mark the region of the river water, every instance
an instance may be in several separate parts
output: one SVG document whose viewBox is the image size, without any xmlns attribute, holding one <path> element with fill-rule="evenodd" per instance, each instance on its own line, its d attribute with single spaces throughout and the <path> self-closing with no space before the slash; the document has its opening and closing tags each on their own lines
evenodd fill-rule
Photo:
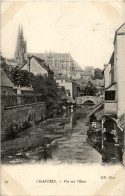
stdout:
<svg viewBox="0 0 125 196">
<path fill-rule="evenodd" d="M 3 151 L 10 145 L 11 146 L 18 145 L 18 148 L 10 151 L 3 152 L 2 158 L 3 163 L 13 164 L 30 163 L 37 163 L 52 162 L 56 164 L 69 163 L 97 163 L 102 163 L 102 157 L 100 153 L 96 150 L 88 139 L 87 133 L 88 127 L 87 115 L 89 110 L 86 106 L 82 108 L 77 108 L 73 110 L 67 110 L 59 114 L 36 125 L 26 131 L 22 132 L 17 139 L 10 141 L 4 142 L 3 147 Z M 30 144 L 30 149 L 29 147 Z"/>
</svg>

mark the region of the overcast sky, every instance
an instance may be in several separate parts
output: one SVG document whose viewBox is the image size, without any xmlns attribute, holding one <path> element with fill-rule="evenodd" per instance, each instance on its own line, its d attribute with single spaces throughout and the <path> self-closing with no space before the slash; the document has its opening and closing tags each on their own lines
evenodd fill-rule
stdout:
<svg viewBox="0 0 125 196">
<path fill-rule="evenodd" d="M 110 57 L 113 50 L 113 42 L 115 30 L 124 23 L 125 17 L 125 4 L 122 2 L 55 2 L 12 2 L 14 3 L 6 2 L 2 2 L 2 20 L 1 25 L 2 29 L 1 34 L 2 41 L 1 42 L 1 47 L 2 55 L 9 58 L 14 57 L 18 31 L 19 24 L 23 26 L 24 36 L 27 42 L 27 48 L 28 52 L 41 52 L 50 51 L 61 52 L 65 53 L 70 52 L 75 61 L 83 68 L 86 66 L 91 66 L 103 68 L 104 64 L 108 63 Z"/>
</svg>

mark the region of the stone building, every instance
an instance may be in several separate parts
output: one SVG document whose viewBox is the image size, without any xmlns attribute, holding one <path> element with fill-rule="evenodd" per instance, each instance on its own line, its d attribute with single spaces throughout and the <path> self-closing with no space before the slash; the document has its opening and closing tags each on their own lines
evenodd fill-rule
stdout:
<svg viewBox="0 0 125 196">
<path fill-rule="evenodd" d="M 86 66 L 84 71 L 81 72 L 82 76 L 87 75 L 87 76 L 91 76 L 93 79 L 94 75 L 94 67 L 92 66 Z"/>
<path fill-rule="evenodd" d="M 65 75 L 69 77 L 76 78 L 80 78 L 80 68 L 73 58 L 72 57 L 70 53 L 59 53 L 51 52 L 47 53 L 48 52 L 44 53 L 29 53 L 29 56 L 33 56 L 32 55 L 42 59 L 46 61 L 44 62 L 49 65 L 51 69 L 54 73 L 56 75 L 61 74 Z"/>
<path fill-rule="evenodd" d="M 60 75 L 56 75 L 55 78 L 56 82 L 60 87 L 64 87 L 66 91 L 66 95 L 71 97 L 72 99 L 73 97 L 73 89 L 72 80 L 70 79 L 64 75 L 58 74 Z"/>
<path fill-rule="evenodd" d="M 90 82 L 88 81 L 92 82 L 92 78 L 91 75 L 87 75 L 81 74 L 81 77 L 82 81 L 85 81 L 85 83 Z"/>
</svg>

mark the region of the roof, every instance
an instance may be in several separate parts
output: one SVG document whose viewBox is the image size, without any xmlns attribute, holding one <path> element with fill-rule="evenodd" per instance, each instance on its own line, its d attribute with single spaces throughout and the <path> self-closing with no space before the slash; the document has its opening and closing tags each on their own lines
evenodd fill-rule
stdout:
<svg viewBox="0 0 125 196">
<path fill-rule="evenodd" d="M 104 86 L 104 79 L 96 79 L 92 81 L 94 85 Z"/>
<path fill-rule="evenodd" d="M 94 107 L 91 111 L 88 116 L 90 117 L 91 115 L 98 111 L 99 111 L 104 108 L 104 101 L 101 102 Z"/>
<path fill-rule="evenodd" d="M 124 23 L 115 31 L 118 32 L 121 30 L 123 31 L 124 30 L 125 32 L 125 23 Z"/>
<path fill-rule="evenodd" d="M 81 73 L 80 75 L 85 77 L 88 76 L 92 77 L 91 74 Z"/>
<path fill-rule="evenodd" d="M 6 87 L 14 87 L 14 85 L 8 77 L 5 71 L 1 68 L 0 67 L 1 75 L 0 85 Z"/>
<path fill-rule="evenodd" d="M 46 64 L 44 59 L 39 58 L 35 56 L 31 56 L 30 58 L 34 58 L 46 71 L 50 72 L 54 73 L 53 72 L 49 67 L 49 64 L 47 67 L 47 64 Z M 22 67 L 20 69 L 24 67 L 27 62 L 27 60 Z"/>
<path fill-rule="evenodd" d="M 104 109 L 100 110 L 102 111 L 96 112 L 95 113 L 95 117 L 96 117 L 98 121 L 103 117 L 104 113 Z"/>
<path fill-rule="evenodd" d="M 125 115 L 122 115 L 119 119 L 118 117 L 117 123 L 118 125 L 122 130 L 125 129 Z"/>
<path fill-rule="evenodd" d="M 22 91 L 34 91 L 34 89 L 30 87 L 15 87 L 12 89 L 18 89 Z"/>
<path fill-rule="evenodd" d="M 64 75 L 57 74 L 59 75 L 55 75 L 55 79 L 58 80 L 65 80 L 67 82 L 72 82 L 72 81 L 68 76 Z"/>
<path fill-rule="evenodd" d="M 39 58 L 35 56 L 30 57 L 33 58 L 45 69 L 50 72 L 54 72 L 49 68 L 49 64 L 47 67 L 47 63 L 46 65 L 44 60 Z"/>
<path fill-rule="evenodd" d="M 12 62 L 16 63 L 16 60 L 12 58 L 13 59 L 6 59 L 7 62 Z"/>
<path fill-rule="evenodd" d="M 109 64 L 113 64 L 114 62 L 114 52 L 113 52 L 109 61 Z"/>
<path fill-rule="evenodd" d="M 85 69 L 85 71 L 92 70 L 94 70 L 94 67 L 92 66 L 86 66 Z"/>
<path fill-rule="evenodd" d="M 109 86 L 104 89 L 107 90 L 116 90 L 115 87 L 116 89 L 115 85 L 116 87 L 116 82 L 113 82 L 113 83 L 109 85 Z"/>
<path fill-rule="evenodd" d="M 36 56 L 37 57 L 45 60 L 47 57 L 51 57 L 52 56 L 53 58 L 53 55 L 55 59 L 64 60 L 69 61 L 70 60 L 74 61 L 71 55 L 69 54 L 71 53 L 30 53 L 27 55 L 32 56 Z"/>
<path fill-rule="evenodd" d="M 105 69 L 111 64 L 109 63 L 105 65 L 103 71 L 102 69 L 102 74 L 104 74 Z"/>
<path fill-rule="evenodd" d="M 125 35 L 125 23 L 124 23 L 115 31 L 114 42 L 113 42 L 115 45 L 116 36 L 119 35 Z"/>
<path fill-rule="evenodd" d="M 76 102 L 72 97 L 68 96 L 66 96 L 67 101 L 70 103 L 76 103 Z"/>
</svg>

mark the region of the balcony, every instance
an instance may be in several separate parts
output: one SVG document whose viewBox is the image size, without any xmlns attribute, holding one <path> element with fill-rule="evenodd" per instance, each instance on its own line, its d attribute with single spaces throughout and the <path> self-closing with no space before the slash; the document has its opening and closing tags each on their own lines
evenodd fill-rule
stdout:
<svg viewBox="0 0 125 196">
<path fill-rule="evenodd" d="M 117 115 L 117 102 L 113 101 L 115 102 L 111 101 L 105 101 L 104 106 L 104 114 L 115 115 Z"/>
</svg>

